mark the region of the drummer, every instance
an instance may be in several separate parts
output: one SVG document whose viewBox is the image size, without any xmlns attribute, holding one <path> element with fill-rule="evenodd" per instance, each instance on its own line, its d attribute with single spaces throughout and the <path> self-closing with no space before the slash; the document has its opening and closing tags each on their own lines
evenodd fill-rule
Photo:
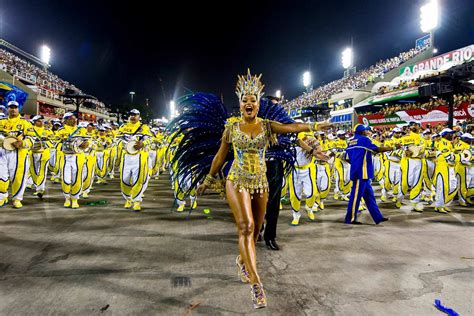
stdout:
<svg viewBox="0 0 474 316">
<path fill-rule="evenodd" d="M 0 119 L 0 131 L 7 138 L 13 138 L 13 142 L 7 142 L 7 139 L 4 140 L 3 148 L 0 148 L 0 207 L 3 207 L 8 201 L 8 188 L 11 183 L 11 198 L 13 201 L 13 207 L 18 209 L 22 207 L 22 201 L 24 192 L 26 188 L 26 180 L 29 167 L 28 151 L 32 145 L 32 141 L 28 136 L 32 135 L 33 131 L 31 123 L 21 117 L 19 113 L 19 103 L 16 101 L 11 101 L 7 103 L 8 111 L 8 118 Z"/>
<path fill-rule="evenodd" d="M 142 195 L 144 194 L 149 175 L 148 164 L 148 153 L 145 149 L 149 142 L 149 140 L 152 136 L 149 129 L 148 125 L 141 122 L 140 113 L 136 108 L 129 112 L 129 118 L 128 122 L 121 126 L 119 130 L 118 137 L 123 138 L 123 149 L 121 155 L 121 159 L 120 174 L 122 195 L 126 201 L 124 207 L 128 209 L 133 207 L 133 211 L 138 212 L 141 210 Z"/>
<path fill-rule="evenodd" d="M 60 163 L 62 183 L 62 188 L 65 199 L 64 207 L 75 209 L 79 208 L 78 199 L 82 191 L 83 179 L 83 166 L 85 162 L 85 155 L 83 151 L 76 152 L 71 146 L 74 141 L 78 141 L 83 137 L 87 137 L 86 128 L 77 126 L 77 118 L 75 113 L 71 112 L 68 112 L 63 115 L 64 126 L 58 130 L 57 135 L 61 141 L 56 149 L 62 151 L 64 159 Z M 80 144 L 79 148 L 82 150 L 88 147 L 90 142 L 85 141 Z"/>
<path fill-rule="evenodd" d="M 35 187 L 34 195 L 40 198 L 42 198 L 45 191 L 47 174 L 47 169 L 50 158 L 50 141 L 53 137 L 53 132 L 45 128 L 44 117 L 41 115 L 35 115 L 32 119 L 34 138 L 34 143 L 29 155 L 30 163 L 30 174 L 33 186 Z"/>
</svg>

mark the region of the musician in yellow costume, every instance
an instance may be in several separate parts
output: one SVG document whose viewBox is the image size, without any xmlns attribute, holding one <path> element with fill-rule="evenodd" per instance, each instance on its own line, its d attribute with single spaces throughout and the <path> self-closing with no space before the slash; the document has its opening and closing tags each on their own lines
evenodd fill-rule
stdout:
<svg viewBox="0 0 474 316">
<path fill-rule="evenodd" d="M 89 141 L 79 141 L 87 137 L 87 129 L 77 125 L 77 119 L 75 114 L 71 112 L 68 112 L 63 115 L 64 126 L 58 130 L 57 134 L 61 141 L 58 145 L 57 150 L 61 151 L 64 157 L 60 163 L 61 173 L 62 189 L 65 200 L 64 207 L 75 209 L 79 208 L 78 200 L 81 193 L 82 193 L 83 179 L 83 168 L 85 161 L 85 155 L 83 151 L 85 149 L 89 146 Z M 74 143 L 76 143 L 79 148 L 74 148 Z"/>
<path fill-rule="evenodd" d="M 85 162 L 84 162 L 82 175 L 83 179 L 82 194 L 82 198 L 87 199 L 92 189 L 93 184 L 95 176 L 95 167 L 96 163 L 95 150 L 94 139 L 97 134 L 96 126 L 92 123 L 81 122 L 79 125 L 87 129 L 86 134 L 88 140 L 92 142 L 88 148 L 84 152 Z"/>
<path fill-rule="evenodd" d="M 400 188 L 401 171 L 400 167 L 400 163 L 402 152 L 402 150 L 394 149 L 395 150 L 383 153 L 384 157 L 384 183 L 385 195 L 382 194 L 381 199 L 383 201 L 387 201 L 389 191 L 391 191 L 393 195 L 393 202 L 398 202 L 398 198 L 397 198 Z M 391 137 L 384 140 L 384 147 L 394 148 L 399 146 L 400 140 L 402 133 L 401 128 L 395 127 L 391 133 Z"/>
<path fill-rule="evenodd" d="M 113 179 L 114 177 L 116 164 L 118 163 L 118 156 L 119 158 L 118 151 L 117 138 L 119 125 L 115 122 L 113 122 L 111 127 L 109 130 L 106 126 L 107 130 L 107 134 L 111 142 L 110 149 L 110 156 L 108 166 L 109 179 Z"/>
<path fill-rule="evenodd" d="M 454 134 L 453 129 L 445 128 L 440 132 L 441 140 L 436 144 L 437 156 L 436 165 L 434 175 L 434 183 L 436 191 L 434 204 L 435 208 L 435 211 L 442 213 L 447 213 L 450 211 L 446 206 L 451 203 L 457 192 L 457 182 L 455 168 L 456 162 L 458 162 L 460 157 L 455 154 L 453 145 L 451 141 Z"/>
<path fill-rule="evenodd" d="M 109 171 L 112 140 L 110 138 L 107 134 L 107 126 L 99 126 L 98 133 L 95 138 L 96 146 L 95 154 L 96 160 L 96 167 L 95 169 L 97 177 L 97 184 L 105 184 L 107 183 L 105 179 Z"/>
<path fill-rule="evenodd" d="M 337 139 L 331 142 L 331 151 L 335 154 L 334 161 L 333 171 L 335 179 L 334 199 L 339 200 L 349 201 L 348 197 L 351 190 L 350 169 L 350 164 L 344 158 L 345 154 L 345 150 L 347 147 L 347 143 L 346 139 L 345 132 L 340 129 L 337 133 Z"/>
<path fill-rule="evenodd" d="M 54 136 L 53 132 L 45 128 L 42 115 L 38 115 L 32 118 L 33 128 L 33 137 L 34 143 L 29 154 L 30 164 L 30 173 L 31 179 L 35 188 L 35 192 L 33 194 L 42 199 L 45 190 L 47 175 L 47 169 L 50 157 L 50 147 L 52 147 L 50 141 Z"/>
<path fill-rule="evenodd" d="M 50 150 L 49 170 L 51 171 L 51 176 L 50 180 L 55 183 L 61 183 L 61 177 L 60 172 L 61 174 L 60 166 L 61 162 L 64 158 L 64 157 L 61 151 L 57 149 L 60 139 L 57 134 L 58 130 L 62 127 L 61 121 L 55 118 L 52 122 L 52 129 L 53 137 L 51 141 L 52 146 Z"/>
<path fill-rule="evenodd" d="M 316 141 L 312 132 L 302 132 L 298 134 L 298 145 L 296 148 L 296 162 L 292 171 L 289 177 L 288 186 L 289 184 L 290 203 L 292 208 L 293 218 L 291 225 L 295 226 L 299 225 L 301 201 L 304 193 L 305 199 L 306 209 L 308 217 L 312 222 L 315 219 L 313 207 L 317 193 L 316 184 L 316 170 L 313 157 L 314 149 L 307 145 Z"/>
<path fill-rule="evenodd" d="M 461 206 L 466 206 L 469 204 L 474 204 L 474 136 L 469 133 L 465 133 L 461 135 L 459 142 L 455 144 L 454 148 L 455 152 L 461 156 L 460 161 L 456 165 L 456 173 L 458 184 L 458 194 L 459 202 Z"/>
<path fill-rule="evenodd" d="M 401 207 L 402 202 L 406 194 L 408 194 L 414 211 L 419 212 L 423 212 L 423 207 L 420 202 L 423 185 L 424 165 L 422 159 L 422 155 L 425 149 L 425 144 L 424 140 L 420 134 L 421 123 L 417 121 L 409 122 L 410 130 L 409 134 L 400 138 L 400 143 L 403 147 L 404 155 L 401 160 L 400 166 L 401 168 L 401 188 L 399 191 L 398 198 L 396 204 L 397 207 Z M 418 148 L 419 155 L 415 157 L 414 149 Z"/>
<path fill-rule="evenodd" d="M 385 173 L 384 171 L 385 167 L 384 158 L 385 157 L 383 153 L 374 153 L 372 154 L 372 158 L 374 169 L 374 177 L 372 181 L 375 182 L 379 183 L 382 192 L 382 196 L 386 197 L 387 193 L 384 184 L 384 177 Z M 372 139 L 372 143 L 378 147 L 379 147 L 383 146 L 381 136 L 378 134 L 374 134 L 373 138 Z"/>
<path fill-rule="evenodd" d="M 126 202 L 124 206 L 126 209 L 133 208 L 137 212 L 141 210 L 141 204 L 146 182 L 149 175 L 148 164 L 148 152 L 146 148 L 149 142 L 149 138 L 152 136 L 147 125 L 140 122 L 140 113 L 136 108 L 130 111 L 129 121 L 119 128 L 118 137 L 123 138 L 123 146 L 125 146 L 131 141 L 133 141 L 133 149 L 136 153 L 128 153 L 125 147 L 122 150 L 120 170 L 121 188 L 122 194 Z"/>
<path fill-rule="evenodd" d="M 9 139 L 5 138 L 4 142 L 12 140 L 11 144 L 13 148 L 9 150 L 0 147 L 0 207 L 4 206 L 8 201 L 8 189 L 11 183 L 11 198 L 14 208 L 21 208 L 24 192 L 26 188 L 27 177 L 29 166 L 28 152 L 32 145 L 32 141 L 29 136 L 32 136 L 33 131 L 31 123 L 21 117 L 19 113 L 19 103 L 15 101 L 11 101 L 7 103 L 8 111 L 8 118 L 0 119 L 0 132 L 7 137 L 12 137 Z"/>
<path fill-rule="evenodd" d="M 431 135 L 431 130 L 426 130 L 422 133 L 425 143 L 425 152 L 424 156 L 422 160 L 424 165 L 423 183 L 424 189 L 422 195 L 422 199 L 427 202 L 431 202 L 435 194 L 435 189 L 433 183 L 433 179 L 435 167 L 436 154 L 435 143 L 436 139 L 439 139 L 439 135 Z"/>
<path fill-rule="evenodd" d="M 316 175 L 316 186 L 317 192 L 315 200 L 315 204 L 312 209 L 317 213 L 318 209 L 324 210 L 325 207 L 324 202 L 329 194 L 331 186 L 330 175 L 330 165 L 326 159 L 315 159 Z M 319 131 L 319 149 L 322 153 L 327 155 L 329 152 L 329 141 L 327 140 L 323 131 Z"/>
</svg>

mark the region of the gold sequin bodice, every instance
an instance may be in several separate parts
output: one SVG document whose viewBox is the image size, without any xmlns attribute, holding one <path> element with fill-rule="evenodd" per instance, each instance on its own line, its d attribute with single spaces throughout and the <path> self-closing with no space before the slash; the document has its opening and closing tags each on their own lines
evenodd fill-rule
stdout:
<svg viewBox="0 0 474 316">
<path fill-rule="evenodd" d="M 262 126 L 262 132 L 253 138 L 241 131 L 239 121 L 231 123 L 226 125 L 226 129 L 224 135 L 224 140 L 233 145 L 234 155 L 234 160 L 228 175 L 227 179 L 233 182 L 235 188 L 241 191 L 246 190 L 251 194 L 268 192 L 268 184 L 266 174 L 265 152 L 270 143 L 276 143 L 276 135 L 272 134 L 269 121 L 258 119 Z"/>
</svg>

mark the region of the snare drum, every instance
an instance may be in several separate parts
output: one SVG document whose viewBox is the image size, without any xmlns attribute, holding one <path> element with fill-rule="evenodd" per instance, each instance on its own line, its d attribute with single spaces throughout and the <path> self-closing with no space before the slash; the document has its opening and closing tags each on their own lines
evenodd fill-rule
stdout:
<svg viewBox="0 0 474 316">
<path fill-rule="evenodd" d="M 39 153 L 44 151 L 43 142 L 36 140 L 35 140 L 32 146 L 31 150 L 35 153 Z"/>
<path fill-rule="evenodd" d="M 422 151 L 422 146 L 421 146 L 411 145 L 413 146 L 409 146 L 407 150 L 407 156 L 411 158 L 421 158 L 423 152 Z"/>
<path fill-rule="evenodd" d="M 82 145 L 82 140 L 78 138 L 68 138 L 64 140 L 62 146 L 62 150 L 64 153 L 65 154 L 71 154 L 69 155 L 81 153 L 82 151 L 80 148 L 81 143 Z"/>
<path fill-rule="evenodd" d="M 461 163 L 469 165 L 470 163 L 471 165 L 472 156 L 473 156 L 471 151 L 467 149 L 466 149 L 462 151 L 460 157 L 461 155 L 460 161 L 461 159 Z"/>
<path fill-rule="evenodd" d="M 6 150 L 9 151 L 13 151 L 17 149 L 13 146 L 13 143 L 17 142 L 18 140 L 17 138 L 10 136 L 8 136 L 3 139 L 2 147 Z"/>
<path fill-rule="evenodd" d="M 135 140 L 130 140 L 132 141 L 127 142 L 125 146 L 125 151 L 126 149 L 127 154 L 134 155 L 138 153 L 140 151 L 136 149 L 135 150 L 135 145 L 139 142 Z"/>
</svg>

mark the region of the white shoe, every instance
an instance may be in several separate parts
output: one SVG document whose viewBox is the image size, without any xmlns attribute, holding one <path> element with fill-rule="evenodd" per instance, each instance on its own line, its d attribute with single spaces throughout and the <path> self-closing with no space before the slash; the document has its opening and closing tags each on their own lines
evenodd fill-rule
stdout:
<svg viewBox="0 0 474 316">
<path fill-rule="evenodd" d="M 293 211 L 293 219 L 291 223 L 292 226 L 298 226 L 299 224 L 299 220 L 301 216 L 302 215 L 298 212 Z"/>
</svg>

